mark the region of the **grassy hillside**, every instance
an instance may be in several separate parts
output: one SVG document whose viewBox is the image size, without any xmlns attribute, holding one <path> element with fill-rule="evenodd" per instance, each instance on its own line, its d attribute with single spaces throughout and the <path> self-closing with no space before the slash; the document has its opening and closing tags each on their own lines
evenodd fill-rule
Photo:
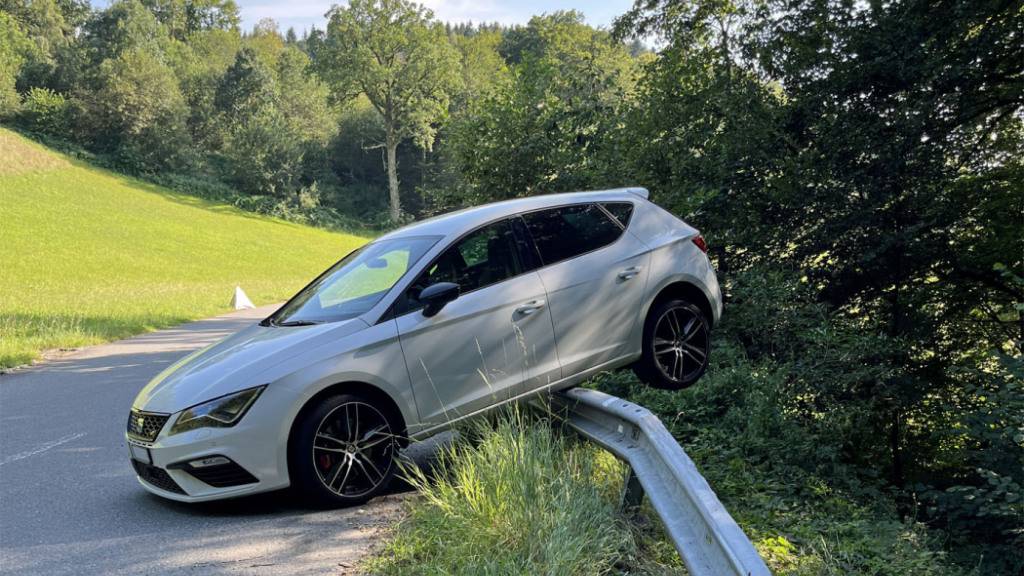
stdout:
<svg viewBox="0 0 1024 576">
<path fill-rule="evenodd" d="M 226 311 L 235 285 L 240 285 L 257 305 L 287 298 L 330 264 L 367 240 L 363 237 L 329 232 L 262 217 L 176 193 L 125 176 L 88 166 L 53 152 L 13 132 L 0 129 L 0 368 L 26 363 L 37 357 L 41 350 L 94 344 Z"/>
</svg>

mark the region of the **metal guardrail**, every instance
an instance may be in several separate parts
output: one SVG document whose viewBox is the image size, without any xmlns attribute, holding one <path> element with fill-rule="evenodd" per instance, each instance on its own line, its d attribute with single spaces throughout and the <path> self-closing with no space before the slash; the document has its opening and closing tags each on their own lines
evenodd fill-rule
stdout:
<svg viewBox="0 0 1024 576">
<path fill-rule="evenodd" d="M 567 408 L 566 419 L 568 424 L 582 435 L 599 444 L 630 465 L 631 469 L 624 494 L 624 505 L 639 505 L 645 492 L 692 576 L 719 575 L 758 576 L 771 574 L 747 537 L 726 510 L 689 457 L 656 416 L 641 406 L 595 390 L 575 388 L 552 396 L 555 407 Z"/>
</svg>

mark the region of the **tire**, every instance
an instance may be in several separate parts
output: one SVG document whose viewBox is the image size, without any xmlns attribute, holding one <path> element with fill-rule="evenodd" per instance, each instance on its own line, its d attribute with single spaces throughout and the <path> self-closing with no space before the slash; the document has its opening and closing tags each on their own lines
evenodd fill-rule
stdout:
<svg viewBox="0 0 1024 576">
<path fill-rule="evenodd" d="M 317 507 L 343 507 L 361 504 L 387 490 L 395 472 L 398 447 L 395 434 L 395 418 L 383 407 L 361 396 L 350 394 L 341 394 L 328 397 L 301 413 L 289 440 L 288 453 L 289 471 L 293 490 L 304 500 Z"/>
<path fill-rule="evenodd" d="M 710 325 L 705 315 L 698 306 L 684 300 L 675 299 L 660 303 L 653 307 L 645 320 L 643 332 L 642 355 L 633 368 L 637 376 L 648 385 L 658 389 L 679 390 L 692 386 L 706 371 L 710 350 Z"/>
</svg>

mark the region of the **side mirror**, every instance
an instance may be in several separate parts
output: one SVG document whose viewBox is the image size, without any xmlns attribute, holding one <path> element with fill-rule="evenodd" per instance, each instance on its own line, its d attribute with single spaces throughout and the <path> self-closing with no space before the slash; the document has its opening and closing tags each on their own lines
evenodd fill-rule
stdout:
<svg viewBox="0 0 1024 576">
<path fill-rule="evenodd" d="M 438 282 L 423 289 L 418 296 L 418 300 L 424 304 L 423 313 L 424 317 L 431 317 L 437 314 L 448 303 L 458 298 L 460 291 L 459 285 L 451 282 Z"/>
</svg>

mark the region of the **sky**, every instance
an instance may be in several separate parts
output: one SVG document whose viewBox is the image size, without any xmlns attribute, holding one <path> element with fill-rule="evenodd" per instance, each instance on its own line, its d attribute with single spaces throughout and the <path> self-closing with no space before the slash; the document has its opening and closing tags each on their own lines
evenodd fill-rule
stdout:
<svg viewBox="0 0 1024 576">
<path fill-rule="evenodd" d="M 525 24 L 531 16 L 553 11 L 574 9 L 583 13 L 588 24 L 600 27 L 609 27 L 616 16 L 622 14 L 632 6 L 632 0 L 521 0 L 417 0 L 431 9 L 439 20 L 454 22 L 498 22 L 504 24 Z M 255 23 L 264 18 L 271 18 L 279 24 L 281 33 L 293 26 L 300 33 L 314 25 L 322 30 L 326 25 L 324 14 L 335 4 L 344 3 L 344 0 L 307 0 L 285 1 L 257 0 L 234 0 L 239 5 L 243 29 L 251 29 Z M 108 5 L 111 0 L 92 0 L 93 6 L 102 7 Z"/>
<path fill-rule="evenodd" d="M 632 6 L 632 0 L 550 0 L 546 2 L 542 0 L 418 0 L 433 11 L 439 20 L 453 22 L 474 21 L 499 22 L 503 24 L 525 24 L 532 15 L 559 10 L 575 9 L 583 13 L 588 23 L 595 26 L 609 27 L 615 17 L 623 13 Z M 342 0 L 302 0 L 286 2 L 276 2 L 269 0 L 235 0 L 239 6 L 244 29 L 249 29 L 262 18 L 271 18 L 278 22 L 282 31 L 292 26 L 299 32 L 314 25 L 322 29 L 327 24 L 324 15 L 334 4 L 342 3 Z"/>
</svg>

